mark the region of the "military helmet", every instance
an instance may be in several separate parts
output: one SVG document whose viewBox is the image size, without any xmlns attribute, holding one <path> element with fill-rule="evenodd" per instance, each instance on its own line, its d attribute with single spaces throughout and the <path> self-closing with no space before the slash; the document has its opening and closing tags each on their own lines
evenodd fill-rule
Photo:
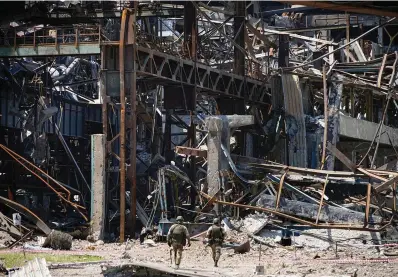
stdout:
<svg viewBox="0 0 398 277">
<path fill-rule="evenodd" d="M 182 216 L 178 216 L 176 219 L 177 222 L 183 222 L 184 220 Z"/>
<path fill-rule="evenodd" d="M 220 222 L 218 218 L 214 218 L 213 220 L 213 224 L 219 224 Z"/>
</svg>

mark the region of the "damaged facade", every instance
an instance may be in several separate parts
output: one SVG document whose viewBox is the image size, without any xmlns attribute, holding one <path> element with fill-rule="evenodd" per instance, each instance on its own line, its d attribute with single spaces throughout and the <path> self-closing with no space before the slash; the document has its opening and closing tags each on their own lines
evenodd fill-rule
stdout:
<svg viewBox="0 0 398 277">
<path fill-rule="evenodd" d="M 176 216 L 183 215 L 192 235 L 203 234 L 214 217 L 219 217 L 229 226 L 231 220 L 247 216 L 255 211 L 271 215 L 256 231 L 248 232 L 253 236 L 272 223 L 272 228 L 293 229 L 297 225 L 314 228 L 358 230 L 382 232 L 395 227 L 397 166 L 398 162 L 398 107 L 396 93 L 398 60 L 395 12 L 363 7 L 353 13 L 351 4 L 329 6 L 329 1 L 314 7 L 307 3 L 289 5 L 277 2 L 169 2 L 89 1 L 39 2 L 27 1 L 21 9 L 15 6 L 14 17 L 3 16 L 0 32 L 0 196 L 2 231 L 11 232 L 15 239 L 32 234 L 31 229 L 48 236 L 53 228 L 79 238 L 123 242 L 127 238 L 135 239 L 143 228 L 154 229 L 159 239 L 165 235 Z M 23 215 L 24 229 L 17 229 L 9 219 L 15 211 Z"/>
</svg>

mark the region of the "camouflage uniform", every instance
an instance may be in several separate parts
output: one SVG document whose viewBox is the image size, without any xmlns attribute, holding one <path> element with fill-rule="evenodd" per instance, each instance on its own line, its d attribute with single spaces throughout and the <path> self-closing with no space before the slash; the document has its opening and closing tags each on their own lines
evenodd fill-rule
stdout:
<svg viewBox="0 0 398 277">
<path fill-rule="evenodd" d="M 190 237 L 189 233 L 187 229 L 183 224 L 182 226 L 183 220 L 181 216 L 177 217 L 177 223 L 171 226 L 168 233 L 167 238 L 168 245 L 171 246 L 174 253 L 174 259 L 176 268 L 178 269 L 182 258 L 183 247 L 186 245 L 186 241 L 188 240 L 188 246 L 190 246 Z"/>
<path fill-rule="evenodd" d="M 213 224 L 208 230 L 207 233 L 207 237 L 209 240 L 209 246 L 211 247 L 212 251 L 212 257 L 214 262 L 214 266 L 217 267 L 218 266 L 218 262 L 220 258 L 221 252 L 221 247 L 226 235 L 225 229 L 220 226 L 219 221 L 218 219 L 214 219 Z"/>
</svg>

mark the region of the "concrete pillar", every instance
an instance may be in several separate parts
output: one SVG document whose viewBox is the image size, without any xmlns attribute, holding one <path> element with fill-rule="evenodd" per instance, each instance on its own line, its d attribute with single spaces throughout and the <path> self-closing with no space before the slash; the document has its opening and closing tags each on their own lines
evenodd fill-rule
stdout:
<svg viewBox="0 0 398 277">
<path fill-rule="evenodd" d="M 213 196 L 221 189 L 220 177 L 219 170 L 220 172 L 221 160 L 222 156 L 221 141 L 222 127 L 223 123 L 221 118 L 215 117 L 211 117 L 206 119 L 207 128 L 209 132 L 207 141 L 208 151 L 207 175 L 208 195 Z M 219 214 L 218 204 L 216 204 L 215 209 L 216 213 Z"/>
<path fill-rule="evenodd" d="M 254 124 L 254 117 L 250 115 L 224 115 L 220 116 L 212 116 L 205 119 L 207 129 L 209 133 L 207 142 L 208 150 L 207 179 L 208 189 L 208 194 L 213 197 L 221 188 L 225 188 L 223 184 L 227 181 L 224 177 L 220 178 L 220 171 L 229 168 L 228 160 L 222 151 L 221 144 L 229 151 L 230 145 L 230 128 L 234 128 Z M 218 203 L 215 207 L 216 213 L 219 214 L 219 206 Z"/>
<path fill-rule="evenodd" d="M 106 176 L 105 167 L 105 135 L 101 134 L 95 134 L 91 136 L 91 212 L 92 230 L 92 234 L 95 240 L 104 239 L 105 221 L 106 212 L 105 211 L 106 181 L 105 174 Z"/>
</svg>

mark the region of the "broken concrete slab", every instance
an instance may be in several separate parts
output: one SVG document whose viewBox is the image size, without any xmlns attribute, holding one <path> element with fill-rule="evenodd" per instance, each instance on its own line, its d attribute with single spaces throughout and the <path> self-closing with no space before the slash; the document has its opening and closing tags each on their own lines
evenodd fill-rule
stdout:
<svg viewBox="0 0 398 277">
<path fill-rule="evenodd" d="M 251 214 L 244 218 L 243 223 L 243 229 L 249 233 L 255 235 L 265 227 L 269 221 L 269 217 L 267 215 L 263 214 Z"/>
</svg>

